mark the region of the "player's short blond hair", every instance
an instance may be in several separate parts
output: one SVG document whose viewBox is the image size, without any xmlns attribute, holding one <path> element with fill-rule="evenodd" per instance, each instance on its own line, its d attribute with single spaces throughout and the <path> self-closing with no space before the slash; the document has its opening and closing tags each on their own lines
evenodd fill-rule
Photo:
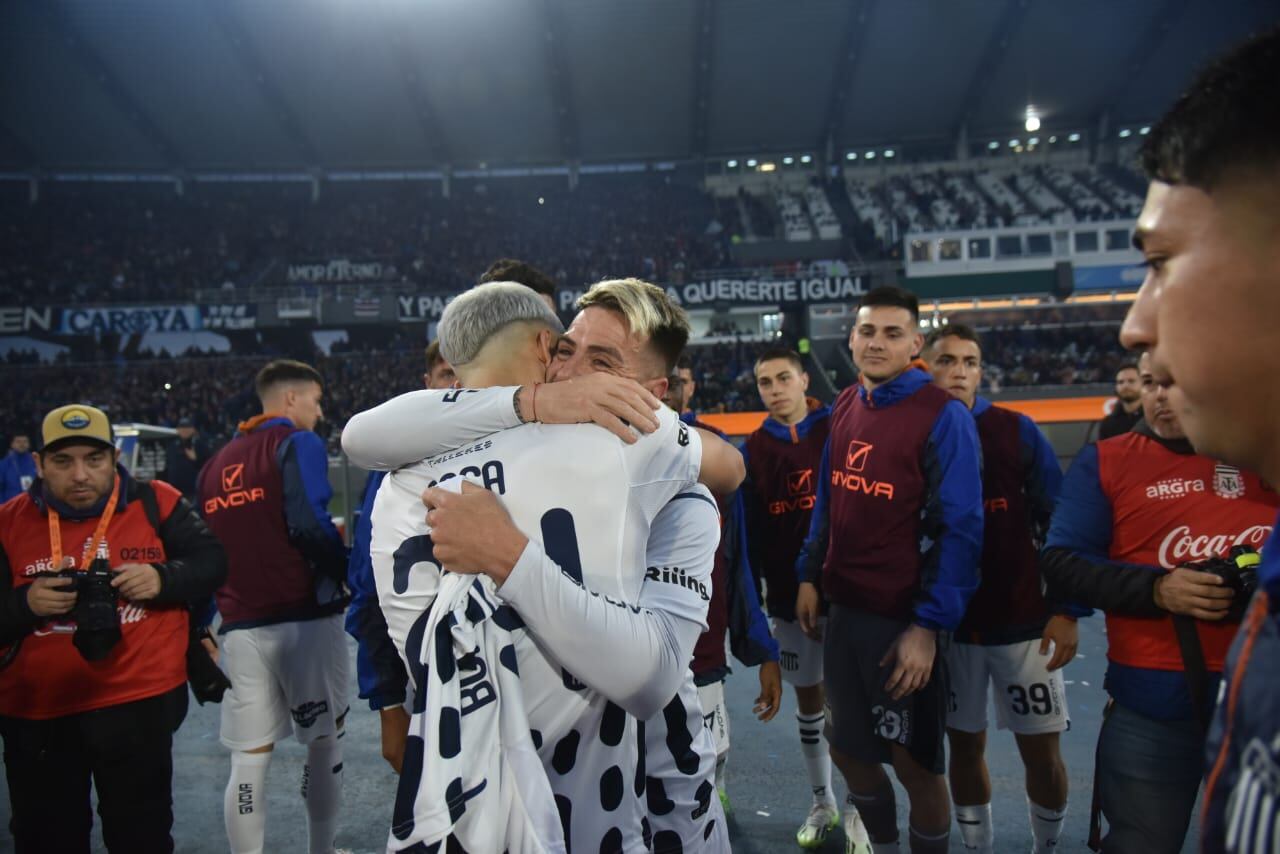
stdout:
<svg viewBox="0 0 1280 854">
<path fill-rule="evenodd" d="M 663 359 L 665 376 L 670 375 L 686 345 L 691 332 L 691 327 L 686 312 L 668 296 L 662 288 L 636 278 L 597 281 L 577 302 L 577 308 L 581 310 L 592 307 L 606 308 L 618 312 L 626 321 L 631 332 L 644 337 Z"/>
</svg>

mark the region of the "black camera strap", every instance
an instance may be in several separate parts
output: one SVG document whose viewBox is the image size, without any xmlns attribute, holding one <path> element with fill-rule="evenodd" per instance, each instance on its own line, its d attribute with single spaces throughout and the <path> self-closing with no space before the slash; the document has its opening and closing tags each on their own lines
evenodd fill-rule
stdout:
<svg viewBox="0 0 1280 854">
<path fill-rule="evenodd" d="M 1184 665 L 1184 671 L 1195 718 L 1203 733 L 1207 734 L 1209 729 L 1209 711 L 1211 707 L 1209 695 L 1209 676 L 1195 619 L 1187 615 L 1173 614 L 1172 620 Z"/>
</svg>

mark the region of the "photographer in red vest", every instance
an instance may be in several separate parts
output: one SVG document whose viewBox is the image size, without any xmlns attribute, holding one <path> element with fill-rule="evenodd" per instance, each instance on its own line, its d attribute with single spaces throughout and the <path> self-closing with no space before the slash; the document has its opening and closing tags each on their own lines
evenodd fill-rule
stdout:
<svg viewBox="0 0 1280 854">
<path fill-rule="evenodd" d="M 107 415 L 91 406 L 71 405 L 52 410 L 43 420 L 42 449 L 36 455 L 38 477 L 26 492 L 0 507 L 0 646 L 8 646 L 0 673 L 0 725 L 12 813 L 9 825 L 18 853 L 87 852 L 92 824 L 90 782 L 97 791 L 105 845 L 110 852 L 172 852 L 172 735 L 185 716 L 187 703 L 188 604 L 207 600 L 226 577 L 226 554 L 191 506 L 168 483 L 137 483 L 120 465 Z"/>
<path fill-rule="evenodd" d="M 1049 601 L 1101 609 L 1106 613 L 1108 658 L 1105 687 L 1111 699 L 1101 729 L 1095 780 L 1097 800 L 1109 830 L 1100 841 L 1103 852 L 1180 852 L 1203 775 L 1206 730 L 1229 646 L 1239 627 L 1243 601 L 1232 616 L 1234 594 L 1229 584 L 1202 564 L 1183 565 L 1225 556 L 1233 545 L 1261 547 L 1269 534 L 1280 499 L 1255 476 L 1196 453 L 1186 438 L 1166 388 L 1155 382 L 1148 353 L 1140 361 L 1144 418 L 1131 432 L 1087 446 L 1077 457 L 1064 480 L 1041 561 Z M 1094 842 L 1101 832 L 1095 815 Z"/>
</svg>

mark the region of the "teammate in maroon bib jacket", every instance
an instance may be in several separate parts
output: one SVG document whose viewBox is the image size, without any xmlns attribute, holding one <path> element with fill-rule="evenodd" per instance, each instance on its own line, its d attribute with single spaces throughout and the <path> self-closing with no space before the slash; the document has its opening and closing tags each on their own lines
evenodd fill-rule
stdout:
<svg viewBox="0 0 1280 854">
<path fill-rule="evenodd" d="M 322 377 L 307 364 L 283 360 L 270 363 L 258 373 L 255 385 L 264 413 L 242 424 L 236 437 L 211 458 L 197 479 L 201 506 L 210 528 L 228 551 L 228 582 L 215 593 L 225 636 L 222 663 L 232 684 L 221 706 L 221 740 L 231 751 L 231 774 L 224 796 L 224 819 L 232 853 L 261 851 L 265 830 L 265 779 L 274 743 L 291 734 L 308 747 L 301 790 L 307 805 L 310 852 L 332 851 L 342 786 L 340 738 L 350 695 L 348 652 L 341 621 L 345 604 L 346 549 L 326 510 L 331 494 L 325 445 L 313 431 L 321 416 Z"/>
<path fill-rule="evenodd" d="M 817 476 L 830 424 L 830 409 L 805 396 L 810 381 L 797 352 L 777 347 L 761 353 L 754 368 L 760 398 L 770 413 L 760 428 L 748 436 L 742 449 L 747 462 L 748 479 L 743 488 L 748 548 L 752 565 L 763 582 L 774 636 L 779 645 L 783 679 L 795 688 L 800 741 L 813 797 L 812 809 L 797 832 L 797 843 L 803 848 L 819 848 L 840 819 L 832 785 L 829 747 L 822 733 L 825 723 L 821 644 L 804 634 L 794 618 L 798 582 L 794 566 L 808 530 L 816 495 Z"/>
<path fill-rule="evenodd" d="M 832 758 L 851 788 L 844 821 L 848 837 L 852 807 L 860 815 L 872 842 L 892 846 L 898 839 L 894 791 L 881 765 L 890 762 L 911 801 L 911 851 L 948 851 L 950 820 L 943 737 L 948 695 L 945 648 L 978 584 L 983 525 L 979 443 L 973 417 L 962 403 L 934 385 L 928 372 L 911 367 L 922 346 L 916 297 L 899 288 L 877 288 L 864 296 L 849 341 L 854 360 L 861 373 L 861 383 L 842 392 L 833 407 L 810 532 L 798 562 L 797 619 L 808 633 L 818 634 L 819 585 L 830 606 L 824 637 L 824 680 L 830 717 L 827 726 Z"/>
<path fill-rule="evenodd" d="M 931 335 L 925 352 L 936 384 L 966 404 L 975 418 L 983 456 L 984 527 L 981 580 L 946 656 L 951 686 L 947 725 L 951 752 L 949 777 L 958 827 L 967 850 L 992 854 L 991 785 L 985 760 L 988 694 L 994 698 L 999 728 L 1012 730 L 1025 765 L 1028 807 L 1034 840 L 1033 854 L 1045 854 L 1056 846 L 1066 812 L 1068 781 L 1058 739 L 1069 723 L 1061 668 L 1075 655 L 1078 638 L 1075 620 L 1082 610 L 1063 605 L 1051 612 L 1042 594 L 1037 552 L 1047 530 L 1063 476 L 1051 445 L 1029 417 L 994 405 L 977 395 L 982 373 L 982 352 L 977 334 L 968 326 L 951 322 Z"/>
</svg>

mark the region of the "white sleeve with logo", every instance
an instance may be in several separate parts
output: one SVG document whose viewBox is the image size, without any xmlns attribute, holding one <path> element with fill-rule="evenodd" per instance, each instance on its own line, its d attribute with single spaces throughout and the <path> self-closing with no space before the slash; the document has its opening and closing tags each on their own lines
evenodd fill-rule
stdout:
<svg viewBox="0 0 1280 854">
<path fill-rule="evenodd" d="M 650 553 L 669 556 L 662 564 L 646 568 L 638 602 L 633 606 L 589 591 L 548 558 L 540 545 L 531 540 L 498 592 L 501 598 L 514 607 L 541 645 L 578 679 L 640 719 L 648 719 L 674 697 L 686 673 L 696 641 L 706 627 L 706 615 L 711 595 L 711 573 L 720 530 L 717 507 L 704 487 L 693 486 L 673 499 L 655 518 L 649 541 L 659 547 Z"/>
<path fill-rule="evenodd" d="M 515 387 L 494 387 L 483 389 L 418 390 L 401 395 L 352 417 L 343 430 L 342 447 L 351 461 L 366 469 L 388 471 L 455 449 L 471 441 L 521 424 L 514 407 Z"/>
</svg>

